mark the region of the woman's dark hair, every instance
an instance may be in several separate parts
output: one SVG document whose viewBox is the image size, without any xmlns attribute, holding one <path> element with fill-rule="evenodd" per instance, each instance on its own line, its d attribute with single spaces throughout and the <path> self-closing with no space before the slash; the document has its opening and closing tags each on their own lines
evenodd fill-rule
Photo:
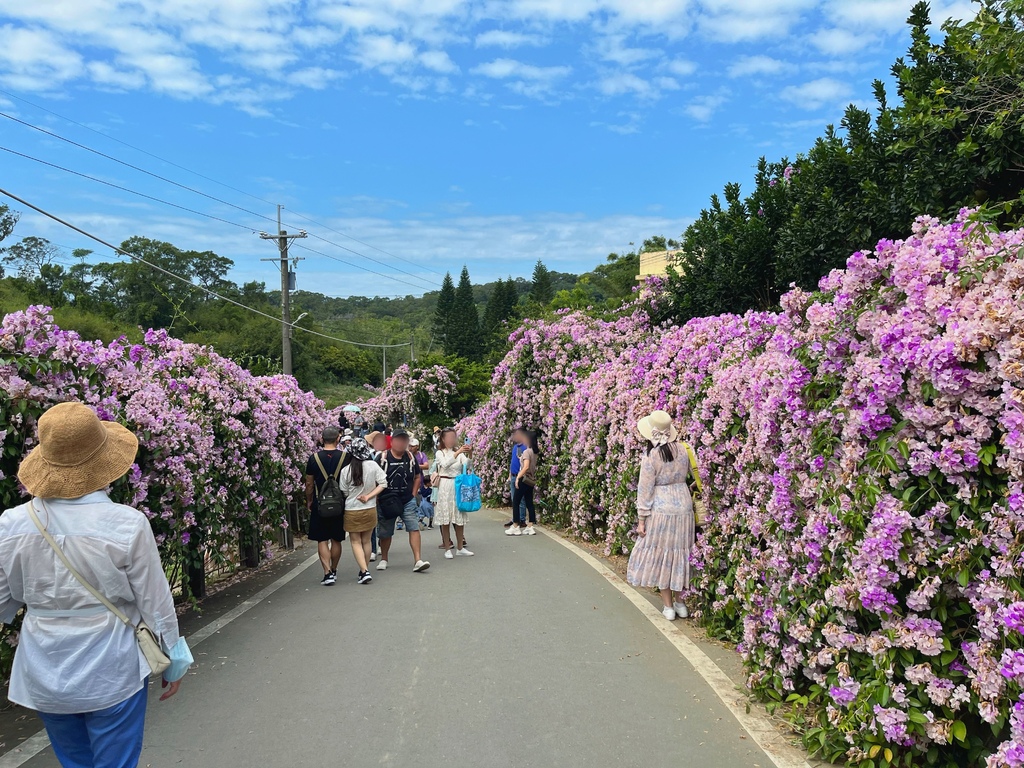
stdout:
<svg viewBox="0 0 1024 768">
<path fill-rule="evenodd" d="M 539 447 L 537 439 L 537 431 L 522 429 L 527 438 L 528 446 L 538 458 L 540 455 Z"/>
<path fill-rule="evenodd" d="M 364 462 L 354 459 L 349 463 L 352 485 L 358 488 L 363 485 L 364 477 L 363 466 Z"/>
<path fill-rule="evenodd" d="M 675 454 L 671 446 L 673 444 L 664 444 L 657 448 L 664 463 L 671 463 L 675 459 Z M 647 442 L 648 454 L 654 453 L 655 448 L 654 444 L 649 441 Z"/>
<path fill-rule="evenodd" d="M 454 428 L 448 427 L 447 428 L 443 428 L 439 435 L 438 449 L 444 448 L 445 443 L 445 438 L 448 433 L 456 434 L 456 430 Z"/>
</svg>

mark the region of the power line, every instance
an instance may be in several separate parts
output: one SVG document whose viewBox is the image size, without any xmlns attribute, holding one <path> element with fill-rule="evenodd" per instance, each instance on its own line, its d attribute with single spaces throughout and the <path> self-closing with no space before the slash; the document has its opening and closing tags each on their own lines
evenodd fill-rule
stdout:
<svg viewBox="0 0 1024 768">
<path fill-rule="evenodd" d="M 46 217 L 116 252 L 166 275 L 210 296 L 278 323 L 283 321 L 279 318 L 220 294 L 204 286 L 197 285 L 189 279 L 122 249 L 79 227 L 66 221 L 51 213 L 0 187 L 0 193 Z M 380 348 L 384 347 L 391 348 L 410 346 L 410 343 L 389 345 L 367 344 L 331 336 L 290 323 L 289 327 L 306 333 L 333 341 L 363 347 Z"/>
<path fill-rule="evenodd" d="M 272 202 L 246 191 L 179 164 L 103 132 L 85 124 L 74 120 L 10 92 L 0 89 L 0 93 L 35 108 L 61 119 L 73 125 L 83 128 L 124 146 L 198 177 L 268 205 L 275 205 Z M 441 273 L 412 261 L 396 255 L 378 247 L 358 239 L 346 233 L 316 221 L 311 218 L 295 212 L 289 212 L 302 219 L 321 228 L 335 233 L 390 257 L 407 263 L 438 275 Z M 87 149 L 131 167 L 136 167 L 108 156 L 53 133 L 46 130 L 27 123 L 22 123 L 26 125 Z M 173 181 L 167 180 L 172 183 L 228 205 L 238 208 L 234 205 L 197 191 Z M 262 214 L 253 214 L 265 218 L 270 219 Z M 137 169 L 145 173 L 150 173 L 142 169 Z M 337 247 L 345 247 L 332 242 Z M 22 122 L 16 118 L 9 118 Z M 149 174 L 161 178 L 154 174 Z"/>
<path fill-rule="evenodd" d="M 0 116 L 55 139 L 59 140 L 166 183 L 258 218 L 277 223 L 274 218 L 235 204 L 122 160 L 44 128 L 20 119 L 4 112 L 0 111 Z M 429 286 L 436 288 L 437 284 L 414 273 L 394 267 L 371 257 L 322 237 L 314 233 L 310 236 L 373 262 L 387 267 L 425 283 Z"/>
<path fill-rule="evenodd" d="M 25 153 L 20 152 L 0 145 L 0 150 L 49 167 L 155 202 L 166 205 L 196 215 L 252 232 L 257 231 L 252 227 L 234 222 L 215 215 L 193 209 L 110 182 Z M 377 272 L 361 265 L 350 262 L 313 249 L 305 249 L 347 265 L 393 281 L 408 285 L 414 289 L 422 291 L 424 287 L 390 275 Z M 344 246 L 337 246 L 348 250 Z"/>
<path fill-rule="evenodd" d="M 413 265 L 437 275 L 442 275 L 442 273 L 419 264 L 411 260 L 401 257 L 371 244 L 358 239 L 344 232 L 318 222 L 301 214 L 292 211 L 291 214 L 312 224 L 340 235 L 364 246 L 370 248 L 390 257 Z"/>
<path fill-rule="evenodd" d="M 0 150 L 32 161 L 92 181 L 159 203 L 170 206 L 183 211 L 208 218 L 219 222 L 254 232 L 253 228 L 210 214 L 185 207 L 178 204 L 145 194 L 117 184 L 80 172 L 62 166 L 0 145 Z"/>
</svg>

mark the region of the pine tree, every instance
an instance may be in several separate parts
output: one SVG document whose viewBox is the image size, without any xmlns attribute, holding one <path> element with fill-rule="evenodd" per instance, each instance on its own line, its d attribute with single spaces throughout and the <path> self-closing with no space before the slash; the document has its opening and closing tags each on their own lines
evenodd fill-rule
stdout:
<svg viewBox="0 0 1024 768">
<path fill-rule="evenodd" d="M 530 294 L 530 298 L 543 306 L 547 306 L 554 299 L 554 291 L 551 276 L 549 271 L 542 261 L 538 261 L 533 272 L 532 283 Z"/>
<path fill-rule="evenodd" d="M 451 343 L 452 345 L 451 323 L 455 304 L 456 292 L 450 273 L 446 273 L 437 302 L 435 312 L 433 324 L 433 334 L 435 339 L 444 350 L 446 354 L 452 354 Z"/>
<path fill-rule="evenodd" d="M 450 352 L 446 346 L 446 352 L 470 360 L 481 360 L 484 350 L 480 330 L 480 321 L 468 269 L 464 266 L 456 289 L 450 323 L 449 339 L 452 339 Z"/>
<path fill-rule="evenodd" d="M 503 300 L 500 306 L 499 316 L 505 321 L 511 320 L 517 316 L 517 310 L 519 303 L 519 293 L 515 282 L 510 275 L 505 284 L 505 288 Z"/>
<path fill-rule="evenodd" d="M 482 335 L 489 348 L 501 324 L 501 311 L 502 305 L 505 300 L 505 283 L 503 279 L 499 278 L 494 287 L 492 294 L 488 300 L 483 316 L 481 327 Z"/>
</svg>

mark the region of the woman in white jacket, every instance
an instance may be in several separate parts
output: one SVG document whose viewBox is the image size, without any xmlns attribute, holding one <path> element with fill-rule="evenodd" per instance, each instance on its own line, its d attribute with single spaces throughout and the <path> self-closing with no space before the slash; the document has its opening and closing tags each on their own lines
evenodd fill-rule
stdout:
<svg viewBox="0 0 1024 768">
<path fill-rule="evenodd" d="M 26 608 L 9 687 L 9 700 L 38 712 L 62 766 L 135 766 L 141 753 L 150 669 L 132 629 L 113 614 L 72 575 L 32 519 L 30 508 L 80 575 L 135 623 L 143 619 L 175 662 L 164 672 L 162 701 L 175 695 L 192 657 L 180 636 L 174 603 L 148 519 L 138 510 L 112 502 L 104 489 L 131 469 L 139 446 L 136 436 L 120 425 L 102 421 L 82 403 L 63 403 L 48 410 L 38 421 L 39 444 L 22 462 L 18 477 L 35 499 L 0 515 L 0 620 L 9 624 L 22 607 Z"/>
</svg>

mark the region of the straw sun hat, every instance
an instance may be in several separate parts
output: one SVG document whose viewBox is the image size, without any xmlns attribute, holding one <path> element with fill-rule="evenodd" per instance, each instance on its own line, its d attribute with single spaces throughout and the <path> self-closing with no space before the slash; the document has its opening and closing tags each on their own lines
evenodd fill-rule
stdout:
<svg viewBox="0 0 1024 768">
<path fill-rule="evenodd" d="M 92 409 L 82 403 L 68 402 L 56 405 L 45 412 L 38 420 L 38 444 L 20 464 L 18 478 L 30 493 L 35 497 L 72 499 L 103 489 L 128 472 L 134 462 L 138 448 L 138 439 L 132 432 L 117 423 L 101 421 Z"/>
<path fill-rule="evenodd" d="M 663 410 L 656 410 L 639 421 L 637 425 L 638 430 L 642 436 L 656 445 L 660 445 L 676 441 L 678 437 L 678 432 L 672 421 L 671 415 Z"/>
</svg>

